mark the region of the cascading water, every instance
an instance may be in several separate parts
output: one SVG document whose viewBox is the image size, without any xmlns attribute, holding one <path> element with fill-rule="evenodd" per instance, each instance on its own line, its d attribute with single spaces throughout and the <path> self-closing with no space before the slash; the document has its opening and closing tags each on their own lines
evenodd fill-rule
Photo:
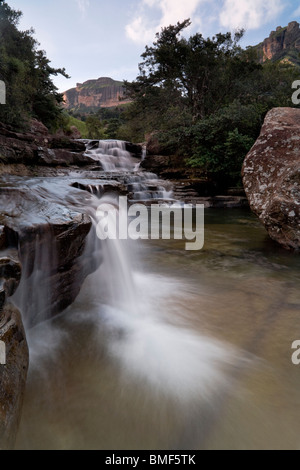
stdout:
<svg viewBox="0 0 300 470">
<path fill-rule="evenodd" d="M 196 294 L 182 280 L 146 272 L 141 268 L 140 255 L 144 248 L 139 241 L 108 239 L 101 241 L 97 236 L 97 230 L 101 230 L 101 217 L 98 210 L 100 204 L 103 212 L 108 204 L 118 214 L 118 195 L 101 193 L 104 183 L 85 181 L 66 181 L 62 178 L 54 181 L 42 181 L 32 187 L 42 196 L 47 192 L 53 203 L 67 206 L 69 210 L 88 215 L 93 222 L 81 260 L 102 259 L 99 269 L 87 278 L 76 302 L 61 316 L 27 331 L 31 361 L 27 395 L 17 446 L 30 449 L 34 440 L 37 448 L 120 448 L 133 448 L 138 441 L 140 447 L 186 449 L 201 446 L 204 441 L 205 423 L 214 421 L 234 383 L 233 376 L 245 356 L 233 348 L 198 331 L 193 331 L 183 319 L 182 313 L 186 308 L 186 295 L 191 300 Z M 45 245 L 36 247 L 35 262 L 17 293 L 19 307 L 25 306 L 27 291 L 32 293 L 31 299 L 44 282 L 42 266 L 57 258 Z M 148 199 L 143 192 L 158 191 L 159 199 L 165 192 L 157 190 L 157 177 L 151 174 L 139 173 L 123 168 L 122 180 L 134 200 Z M 101 150 L 111 151 L 110 159 L 118 159 L 112 143 L 101 144 Z M 47 303 L 54 293 L 44 295 L 42 291 L 38 297 Z M 70 415 L 73 409 L 82 417 L 75 423 Z M 137 429 L 128 434 L 128 428 L 132 429 L 131 418 L 136 421 Z M 164 431 L 166 421 L 176 431 Z M 145 423 L 155 431 L 144 433 Z M 83 402 L 91 404 L 83 415 Z M 111 411 L 106 417 L 106 404 L 117 412 Z M 37 303 L 36 309 L 41 312 L 44 305 Z M 48 433 L 55 421 L 55 433 Z M 31 433 L 26 432 L 28 420 L 31 427 Z M 102 164 L 103 153 L 97 152 Z"/>
<path fill-rule="evenodd" d="M 290 342 L 294 339 L 299 310 L 299 260 L 285 253 L 268 250 L 264 230 L 250 213 L 213 211 L 207 215 L 205 251 L 184 253 L 179 241 L 136 242 L 123 240 L 99 240 L 95 230 L 100 221 L 97 212 L 98 205 L 111 204 L 118 210 L 117 195 L 102 195 L 106 184 L 99 172 L 93 181 L 77 177 L 40 179 L 12 178 L 14 185 L 20 188 L 26 185 L 30 195 L 36 193 L 53 201 L 55 212 L 58 205 L 64 205 L 66 214 L 69 210 L 88 215 L 94 221 L 81 261 L 103 260 L 98 270 L 87 278 L 77 299 L 63 314 L 27 330 L 30 352 L 30 368 L 22 417 L 16 449 L 145 449 L 296 448 L 298 444 L 299 412 L 299 375 L 290 360 Z M 46 301 L 48 294 L 41 287 L 43 268 L 55 255 L 46 243 L 42 247 L 37 236 L 26 246 L 37 254 L 34 263 L 28 261 L 28 283 L 23 283 L 23 293 L 19 291 L 30 315 L 29 300 L 40 294 L 37 310 L 42 296 Z M 29 220 L 33 225 L 42 223 L 36 210 Z M 15 202 L 7 191 L 6 207 Z M 10 177 L 5 178 L 5 191 L 10 189 Z M 288 421 L 282 418 L 282 402 Z M 22 205 L 23 220 L 29 217 Z"/>
<path fill-rule="evenodd" d="M 131 156 L 131 153 L 126 150 L 126 143 L 122 141 L 116 140 L 100 140 L 98 141 L 87 141 L 86 148 L 86 155 L 88 155 L 94 160 L 100 162 L 103 170 L 108 172 L 113 171 L 127 171 L 134 170 L 136 163 Z"/>
<path fill-rule="evenodd" d="M 30 350 L 31 364 L 28 389 L 33 401 L 36 394 L 48 397 L 36 410 L 25 408 L 19 435 L 19 447 L 30 447 L 26 421 L 42 411 L 43 423 L 51 428 L 47 416 L 52 420 L 53 414 L 59 422 L 65 416 L 61 429 L 57 427 L 49 442 L 48 432 L 40 422 L 38 433 L 33 432 L 34 439 L 44 448 L 77 448 L 82 445 L 82 437 L 77 437 L 81 424 L 77 422 L 75 434 L 70 428 L 68 432 L 70 441 L 65 442 L 66 427 L 71 417 L 65 414 L 69 408 L 68 387 L 73 397 L 71 408 L 81 409 L 83 396 L 94 395 L 97 414 L 85 410 L 90 425 L 98 430 L 93 436 L 86 430 L 89 441 L 84 444 L 87 448 L 109 448 L 96 438 L 103 426 L 106 431 L 110 426 L 103 416 L 102 400 L 114 399 L 116 408 L 123 405 L 129 414 L 126 420 L 136 412 L 136 400 L 139 404 L 139 415 L 149 421 L 148 413 L 158 413 L 169 422 L 175 419 L 177 431 L 170 438 L 159 433 L 165 447 L 182 449 L 201 444 L 203 437 L 202 421 L 213 420 L 223 402 L 220 398 L 232 384 L 226 377 L 229 370 L 236 367 L 241 359 L 234 349 L 221 342 L 195 332 L 179 322 L 181 308 L 185 302 L 185 292 L 188 288 L 179 280 L 142 272 L 138 260 L 141 247 L 138 242 L 123 240 L 100 240 L 95 234 L 101 223 L 97 210 L 100 204 L 104 211 L 107 204 L 119 211 L 117 195 L 97 196 L 87 184 L 88 193 L 74 187 L 66 187 L 63 180 L 54 184 L 40 183 L 36 189 L 41 195 L 47 190 L 56 204 L 67 204 L 69 209 L 89 215 L 93 222 L 93 227 L 88 237 L 83 259 L 102 258 L 102 263 L 97 272 L 87 278 L 78 300 L 58 319 L 37 326 L 27 331 Z M 85 374 L 97 376 L 97 361 L 103 356 L 110 374 L 108 380 L 119 380 L 117 395 L 106 396 L 106 385 L 100 380 L 104 370 L 99 372 L 100 385 L 86 378 L 84 383 L 85 391 L 77 395 L 78 379 L 63 377 L 69 374 L 68 358 L 75 360 L 80 372 L 80 384 Z M 41 263 L 47 263 L 47 258 L 40 258 L 39 252 L 48 249 L 45 245 L 36 252 L 36 260 L 31 276 L 20 291 L 25 296 L 27 288 L 34 289 L 34 282 L 41 282 Z M 126 447 L 125 427 L 115 445 L 119 448 Z M 84 332 L 89 330 L 93 333 L 87 341 Z M 119 429 L 118 418 L 113 417 L 114 426 Z M 134 431 L 131 438 L 140 439 Z M 41 402 L 39 397 L 31 406 Z M 59 390 L 52 389 L 59 383 Z M 126 405 L 128 398 L 133 402 Z M 191 412 L 195 406 L 198 412 Z M 144 426 L 141 421 L 139 428 Z"/>
<path fill-rule="evenodd" d="M 171 201 L 173 196 L 171 184 L 167 182 L 159 180 L 156 174 L 140 171 L 140 161 L 133 157 L 130 152 L 126 150 L 126 142 L 115 140 L 86 141 L 86 154 L 95 161 L 99 163 L 105 175 L 114 178 L 118 176 L 127 187 L 131 195 L 131 199 L 135 201 L 151 201 L 155 200 L 159 201 Z M 141 157 L 142 161 L 146 156 L 146 149 L 143 147 Z M 96 191 L 91 190 L 92 193 Z"/>
<path fill-rule="evenodd" d="M 56 248 L 53 243 L 54 238 L 50 227 L 44 226 L 33 236 L 33 239 L 23 243 L 21 242 L 19 248 L 20 257 L 22 265 L 22 275 L 20 284 L 13 298 L 14 302 L 21 310 L 25 326 L 27 327 L 46 320 L 51 317 L 51 306 L 53 302 L 53 286 L 51 286 L 51 277 L 57 268 L 57 255 Z"/>
</svg>

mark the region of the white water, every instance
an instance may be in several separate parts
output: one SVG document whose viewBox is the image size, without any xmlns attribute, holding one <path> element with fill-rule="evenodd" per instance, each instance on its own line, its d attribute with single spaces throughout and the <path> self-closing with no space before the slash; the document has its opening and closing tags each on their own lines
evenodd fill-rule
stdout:
<svg viewBox="0 0 300 470">
<path fill-rule="evenodd" d="M 184 403 L 192 398 L 208 399 L 218 390 L 225 389 L 227 385 L 225 374 L 226 367 L 237 365 L 242 358 L 232 348 L 213 339 L 197 334 L 181 325 L 176 325 L 176 298 L 182 304 L 186 288 L 179 280 L 153 276 L 136 269 L 138 262 L 138 243 L 122 240 L 95 241 L 94 237 L 92 244 L 88 245 L 87 249 L 101 250 L 104 255 L 103 263 L 88 285 L 88 297 L 93 299 L 95 318 L 99 317 L 101 328 L 105 328 L 111 339 L 108 345 L 109 354 L 121 364 L 122 373 L 125 378 L 132 377 L 146 383 L 162 393 L 167 393 Z M 100 203 L 116 204 L 116 198 L 105 196 Z M 172 298 L 172 308 L 164 308 L 164 303 Z M 96 214 L 93 219 L 97 220 Z"/>
<path fill-rule="evenodd" d="M 141 171 L 140 164 L 126 149 L 126 143 L 118 140 L 100 140 L 98 141 L 86 141 L 86 154 L 96 162 L 100 163 L 102 168 L 105 173 L 109 173 L 113 178 L 116 174 L 120 175 L 124 174 L 124 184 L 128 186 L 130 192 L 132 192 L 132 199 L 140 201 L 161 200 L 172 200 L 173 194 L 170 185 L 164 186 L 165 182 L 159 180 L 156 174 Z M 146 157 L 146 149 L 143 147 L 141 161 Z M 92 187 L 89 192 L 96 193 Z"/>
<path fill-rule="evenodd" d="M 93 221 L 93 229 L 89 234 L 84 257 L 97 257 L 102 253 L 103 261 L 98 271 L 88 278 L 78 301 L 67 311 L 73 311 L 72 316 L 74 322 L 81 321 L 92 322 L 94 331 L 98 331 L 100 343 L 106 336 L 106 350 L 111 362 L 117 365 L 120 371 L 120 380 L 146 386 L 150 392 L 176 401 L 178 407 L 192 406 L 192 402 L 209 403 L 226 392 L 233 382 L 227 378 L 229 370 L 233 374 L 235 369 L 244 361 L 243 354 L 224 343 L 193 331 L 180 322 L 181 310 L 185 305 L 188 288 L 182 281 L 142 272 L 139 260 L 139 251 L 141 247 L 138 243 L 125 240 L 110 240 L 100 241 L 96 235 L 96 227 L 99 222 L 96 214 L 99 203 L 117 206 L 117 197 L 106 195 L 99 199 L 94 194 L 87 199 L 88 206 L 81 206 L 81 211 L 89 214 Z M 66 334 L 61 333 L 48 322 L 34 329 L 29 335 L 32 371 L 36 374 L 39 370 L 45 376 L 45 363 L 59 360 L 55 353 L 66 339 Z M 92 347 L 96 351 L 100 347 L 95 333 Z M 76 202 L 72 195 L 74 207 L 82 203 L 82 197 Z M 44 341 L 51 344 L 51 354 L 48 346 L 45 348 Z M 190 291 L 189 298 L 194 295 Z"/>
<path fill-rule="evenodd" d="M 144 271 L 139 260 L 139 253 L 144 247 L 137 242 L 110 240 L 100 241 L 96 236 L 96 227 L 99 222 L 96 213 L 98 205 L 105 202 L 117 206 L 117 197 L 106 195 L 101 199 L 92 194 L 84 199 L 82 191 L 74 189 L 68 200 L 70 207 L 89 215 L 93 221 L 93 229 L 89 234 L 84 256 L 89 258 L 103 256 L 103 261 L 97 272 L 87 278 L 81 293 L 76 302 L 64 314 L 68 329 L 62 330 L 51 320 L 29 331 L 30 361 L 29 387 L 35 389 L 35 383 L 41 382 L 41 390 L 48 389 L 52 380 L 67 388 L 67 369 L 63 369 L 72 359 L 72 353 L 67 350 L 76 335 L 76 325 L 80 325 L 80 334 L 77 339 L 81 357 L 86 359 L 80 367 L 79 376 L 84 377 L 86 373 L 94 375 L 97 371 L 90 372 L 91 363 L 96 364 L 103 356 L 110 375 L 121 384 L 115 404 L 124 401 L 123 393 L 129 393 L 128 399 L 133 406 L 141 393 L 154 409 L 143 403 L 138 413 L 157 413 L 160 408 L 163 415 L 170 406 L 176 406 L 176 413 L 184 413 L 184 437 L 178 434 L 176 443 L 168 444 L 176 448 L 188 448 L 201 442 L 202 424 L 199 413 L 204 410 L 212 418 L 234 386 L 235 372 L 246 362 L 243 352 L 191 328 L 184 322 L 182 313 L 196 293 L 180 279 L 157 276 Z M 84 384 L 86 393 L 75 401 L 69 397 L 61 406 L 68 408 L 69 399 L 76 414 L 89 395 L 88 385 Z M 61 444 L 62 448 L 78 448 L 80 441 L 75 430 L 69 430 L 70 440 Z M 66 199 L 66 188 L 62 192 L 52 184 L 51 189 L 54 201 L 58 203 Z M 50 394 L 46 406 L 46 411 L 51 417 L 57 407 L 55 391 L 52 401 Z M 105 385 L 98 377 L 104 390 L 91 391 L 95 401 L 105 392 Z M 29 287 L 34 289 L 35 273 L 39 271 L 40 264 L 36 263 Z M 69 426 L 65 422 L 61 429 L 54 429 L 57 436 L 65 435 L 64 428 Z M 84 341 L 85 331 L 91 328 L 93 333 L 89 341 Z M 27 422 L 22 423 L 21 433 L 24 437 Z M 103 426 L 100 419 L 94 426 Z M 44 448 L 50 445 L 49 441 L 42 444 Z M 141 184 L 135 180 L 131 184 Z M 105 401 L 112 399 L 106 395 Z M 94 415 L 90 421 L 98 418 Z M 26 295 L 26 288 L 21 291 Z M 161 403 L 166 403 L 161 410 Z M 40 411 L 43 417 L 43 406 Z M 111 155 L 113 159 L 119 156 Z"/>
<path fill-rule="evenodd" d="M 136 165 L 136 163 L 131 156 L 130 152 L 126 151 L 126 146 L 125 142 L 117 140 L 100 140 L 98 141 L 91 141 L 87 146 L 86 154 L 93 158 L 95 161 L 99 161 L 104 171 L 133 171 Z"/>
<path fill-rule="evenodd" d="M 23 414 L 17 445 L 18 449 L 154 449 L 158 450 L 225 449 L 295 449 L 299 447 L 299 369 L 292 364 L 290 346 L 295 337 L 295 328 L 299 314 L 299 259 L 279 250 L 270 252 L 263 229 L 255 218 L 246 212 L 209 211 L 206 224 L 207 240 L 204 252 L 184 253 L 177 242 L 152 242 L 120 247 L 126 256 L 125 266 L 131 270 L 136 309 L 131 309 L 131 302 L 121 290 L 122 276 L 112 268 L 109 255 L 99 270 L 87 279 L 77 300 L 63 315 L 28 331 L 31 363 Z M 95 244 L 92 250 L 97 253 L 98 240 L 94 239 Z M 245 360 L 245 352 L 252 358 L 257 360 Z M 91 211 L 92 203 L 85 207 Z"/>
</svg>

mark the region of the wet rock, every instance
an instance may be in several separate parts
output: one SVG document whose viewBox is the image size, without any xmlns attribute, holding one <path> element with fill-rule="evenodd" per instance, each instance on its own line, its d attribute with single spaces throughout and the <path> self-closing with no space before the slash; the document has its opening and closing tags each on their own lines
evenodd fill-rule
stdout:
<svg viewBox="0 0 300 470">
<path fill-rule="evenodd" d="M 142 156 L 143 149 L 141 145 L 132 143 L 130 142 L 125 142 L 125 147 L 126 151 L 130 152 L 132 155 L 133 156 L 137 158 L 141 158 Z"/>
<path fill-rule="evenodd" d="M 0 250 L 2 250 L 6 245 L 6 238 L 5 227 L 2 225 L 0 225 Z"/>
<path fill-rule="evenodd" d="M 246 157 L 242 170 L 244 186 L 251 208 L 264 225 L 271 238 L 287 249 L 300 250 L 300 115 L 300 109 L 284 108 L 275 108 L 267 114 L 260 136 Z"/>
<path fill-rule="evenodd" d="M 94 184 L 82 182 L 82 183 L 78 182 L 72 183 L 72 187 L 80 189 L 86 191 L 90 192 L 92 194 L 98 195 L 98 197 L 103 195 L 106 193 L 116 193 L 119 195 L 128 195 L 128 191 L 130 190 L 128 185 L 123 184 L 117 181 L 113 180 L 109 182 L 95 183 Z"/>
<path fill-rule="evenodd" d="M 62 311 L 74 301 L 79 293 L 85 277 L 92 272 L 92 264 L 88 260 L 86 267 L 84 258 L 80 261 L 92 223 L 90 217 L 80 212 L 80 208 L 72 207 L 74 198 L 79 192 L 67 185 L 62 185 L 63 194 L 56 200 L 57 194 L 50 191 L 54 183 L 50 181 L 48 186 L 42 186 L 42 181 L 30 180 L 29 186 L 20 187 L 21 183 L 19 178 L 8 184 L 6 178 L 6 185 L 0 188 L 0 207 L 6 207 L 6 214 L 1 217 L 1 223 L 6 226 L 6 230 L 9 235 L 11 248 L 18 249 L 22 270 L 21 284 L 14 297 L 17 305 L 22 311 L 26 324 L 31 326 Z M 5 280 L 2 284 L 7 295 L 12 295 L 16 287 L 20 272 L 19 266 L 16 260 L 12 260 L 11 258 L 3 257 L 2 266 L 0 258 L 0 281 L 1 279 L 1 265 Z M 82 191 L 82 200 L 86 197 Z"/>
<path fill-rule="evenodd" d="M 59 149 L 55 149 L 40 147 L 37 152 L 38 160 L 37 158 L 37 163 L 41 165 L 58 166 L 68 166 L 76 164 L 76 156 L 78 155 L 73 153 L 67 150 Z"/>
<path fill-rule="evenodd" d="M 18 287 L 20 282 L 21 276 L 21 267 L 16 250 L 14 253 L 0 258 L 0 287 L 5 293 L 6 297 L 10 297 L 14 294 Z"/>
<path fill-rule="evenodd" d="M 1 343 L 0 372 L 0 447 L 1 450 L 13 449 L 20 418 L 25 388 L 29 359 L 28 348 L 20 314 L 16 308 L 10 305 L 6 305 L 4 309 L 0 314 L 0 339 Z M 3 349 L 5 352 L 5 361 L 3 355 Z"/>
</svg>

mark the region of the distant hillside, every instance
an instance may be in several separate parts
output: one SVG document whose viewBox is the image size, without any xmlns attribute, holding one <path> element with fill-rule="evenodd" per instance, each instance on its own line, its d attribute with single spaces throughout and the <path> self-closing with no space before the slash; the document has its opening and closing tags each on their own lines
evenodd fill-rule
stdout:
<svg viewBox="0 0 300 470">
<path fill-rule="evenodd" d="M 260 62 L 262 63 L 268 60 L 276 61 L 281 60 L 289 62 L 300 67 L 300 24 L 294 20 L 285 27 L 278 26 L 275 31 L 271 31 L 269 38 L 267 38 L 261 43 L 255 47 L 258 52 Z"/>
<path fill-rule="evenodd" d="M 100 77 L 99 79 L 89 80 L 83 83 L 78 83 L 76 87 L 69 90 L 64 93 L 65 108 L 68 110 L 84 112 L 88 113 L 97 111 L 100 108 L 106 108 L 115 107 L 121 104 L 128 103 L 130 100 L 124 100 L 124 91 L 123 82 L 117 81 L 107 77 Z"/>
</svg>

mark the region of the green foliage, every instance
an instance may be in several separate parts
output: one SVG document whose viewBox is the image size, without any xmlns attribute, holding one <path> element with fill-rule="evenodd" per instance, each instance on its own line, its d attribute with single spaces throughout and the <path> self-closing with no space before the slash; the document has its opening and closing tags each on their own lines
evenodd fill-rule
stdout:
<svg viewBox="0 0 300 470">
<path fill-rule="evenodd" d="M 125 112 L 126 123 L 119 130 L 127 134 L 130 140 L 143 141 L 146 135 L 155 131 L 162 146 L 162 151 L 184 156 L 188 165 L 202 169 L 203 174 L 218 181 L 222 186 L 239 184 L 241 168 L 244 157 L 258 137 L 265 115 L 271 108 L 279 106 L 291 106 L 291 84 L 297 77 L 297 70 L 288 64 L 267 62 L 264 66 L 257 62 L 257 52 L 252 48 L 242 49 L 238 43 L 245 32 L 239 31 L 233 37 L 230 32 L 205 39 L 199 32 L 187 39 L 181 36 L 184 29 L 190 25 L 190 21 L 186 20 L 176 25 L 163 28 L 156 36 L 156 40 L 151 47 L 147 46 L 142 56 L 143 61 L 139 66 L 140 73 L 133 83 L 125 82 L 127 95 L 133 100 Z"/>
<path fill-rule="evenodd" d="M 51 79 L 53 75 L 61 74 L 67 77 L 65 69 L 55 69 L 50 66 L 50 62 L 47 58 L 44 51 L 38 50 L 38 43 L 33 37 L 34 30 L 21 31 L 17 28 L 22 12 L 14 10 L 4 1 L 0 1 L 0 79 L 5 82 L 7 91 L 6 105 L 0 107 L 0 121 L 19 127 L 25 126 L 30 117 L 34 117 L 40 120 L 50 128 L 56 127 L 61 113 L 60 103 L 62 102 L 62 95 L 58 93 L 56 88 Z"/>
<path fill-rule="evenodd" d="M 87 128 L 86 123 L 82 121 L 71 116 L 69 116 L 69 127 L 70 129 L 73 125 L 74 126 L 78 129 L 80 133 L 82 138 L 88 138 L 88 132 Z"/>
<path fill-rule="evenodd" d="M 91 130 L 90 134 L 88 132 L 83 135 L 91 135 L 96 135 L 101 128 L 100 134 L 106 136 L 102 138 L 113 139 L 123 139 L 124 134 L 124 140 L 128 139 L 129 131 L 125 130 L 123 133 L 123 128 L 126 129 L 125 120 L 126 110 L 129 105 L 120 105 L 120 106 L 108 108 L 103 108 L 97 109 L 95 113 L 89 114 L 87 115 L 78 111 L 69 111 L 69 115 L 77 118 L 81 122 L 86 123 L 88 120 Z M 89 119 L 91 116 L 93 119 Z"/>
<path fill-rule="evenodd" d="M 103 124 L 99 119 L 97 116 L 89 116 L 86 120 L 86 125 L 88 133 L 88 138 L 91 139 L 107 139 L 108 137 L 105 131 L 105 128 Z"/>
<path fill-rule="evenodd" d="M 66 135 L 71 135 L 72 131 L 71 127 L 74 126 L 77 128 L 80 133 L 82 138 L 88 138 L 88 131 L 86 123 L 72 116 L 65 111 L 63 111 L 60 116 L 59 120 L 58 121 L 58 125 L 59 129 L 63 130 Z"/>
</svg>

